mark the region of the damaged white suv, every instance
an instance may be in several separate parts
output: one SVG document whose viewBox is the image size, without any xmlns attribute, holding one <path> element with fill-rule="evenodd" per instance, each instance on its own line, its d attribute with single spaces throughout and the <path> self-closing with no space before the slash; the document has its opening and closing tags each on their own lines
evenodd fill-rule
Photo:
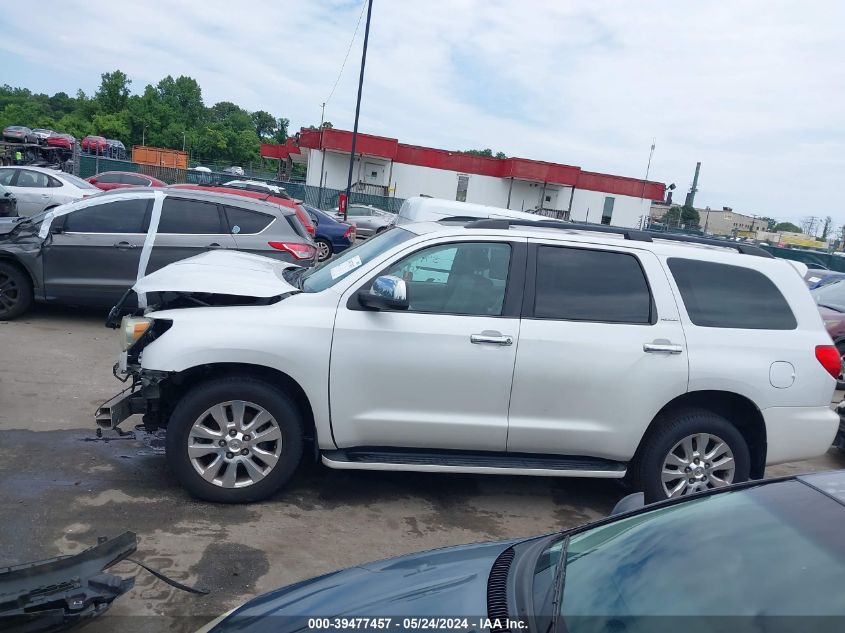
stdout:
<svg viewBox="0 0 845 633">
<path fill-rule="evenodd" d="M 841 363 L 801 277 L 791 265 L 752 246 L 604 227 L 501 219 L 461 220 L 395 227 L 313 270 L 245 254 L 214 251 L 173 264 L 142 278 L 133 290 L 146 296 L 147 314 L 122 319 L 125 350 L 115 371 L 132 378 L 132 388 L 97 410 L 98 425 L 112 429 L 132 414 L 141 414 L 148 431 L 166 428 L 166 458 L 177 477 L 193 495 L 217 502 L 248 502 L 271 496 L 290 479 L 306 451 L 330 468 L 627 478 L 650 499 L 676 496 L 761 476 L 766 465 L 823 454 L 837 431 L 838 417 L 829 407 Z"/>
</svg>

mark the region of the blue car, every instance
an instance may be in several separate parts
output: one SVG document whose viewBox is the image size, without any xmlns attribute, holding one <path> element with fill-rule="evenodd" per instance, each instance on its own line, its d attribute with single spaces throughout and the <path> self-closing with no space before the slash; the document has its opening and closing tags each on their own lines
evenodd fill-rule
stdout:
<svg viewBox="0 0 845 633">
<path fill-rule="evenodd" d="M 203 633 L 278 633 L 340 630 L 546 633 L 692 631 L 840 631 L 845 613 L 845 558 L 841 526 L 845 524 L 845 471 L 833 471 L 739 484 L 643 506 L 641 492 L 623 499 L 607 519 L 546 536 L 445 548 L 356 566 L 284 587 L 257 597 L 204 627 Z M 817 624 L 826 617 L 830 628 Z"/>
<path fill-rule="evenodd" d="M 315 242 L 318 253 L 318 262 L 322 262 L 345 250 L 355 243 L 356 231 L 354 226 L 337 220 L 322 210 L 307 204 L 300 205 L 306 210 L 315 225 L 316 231 Z"/>
</svg>

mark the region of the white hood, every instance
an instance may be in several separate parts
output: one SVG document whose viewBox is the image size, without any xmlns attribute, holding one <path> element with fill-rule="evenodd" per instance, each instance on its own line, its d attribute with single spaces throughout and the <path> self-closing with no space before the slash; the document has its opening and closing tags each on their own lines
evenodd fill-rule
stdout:
<svg viewBox="0 0 845 633">
<path fill-rule="evenodd" d="M 165 292 L 194 292 L 267 298 L 293 291 L 299 291 L 296 287 L 285 281 L 282 274 L 284 270 L 297 267 L 298 265 L 261 256 L 233 251 L 209 251 L 166 266 L 141 278 L 133 287 L 136 293 Z"/>
</svg>

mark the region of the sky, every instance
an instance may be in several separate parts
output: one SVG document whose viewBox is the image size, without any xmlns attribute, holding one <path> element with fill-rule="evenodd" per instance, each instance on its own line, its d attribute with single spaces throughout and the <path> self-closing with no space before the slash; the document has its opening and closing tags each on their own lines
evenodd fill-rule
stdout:
<svg viewBox="0 0 845 633">
<path fill-rule="evenodd" d="M 360 122 L 362 132 L 398 138 L 401 142 L 450 149 L 490 148 L 514 156 L 578 165 L 587 170 L 644 178 L 652 139 L 656 144 L 649 179 L 677 185 L 675 200 L 683 201 L 698 160 L 702 162 L 696 205 L 796 221 L 805 216 L 833 216 L 835 226 L 845 224 L 845 210 L 836 193 L 845 173 L 845 3 L 840 0 L 636 0 L 374 0 Z M 168 75 L 189 75 L 199 80 L 207 106 L 223 100 L 291 119 L 291 131 L 320 122 L 320 104 L 328 100 L 362 10 L 363 0 L 201 1 L 123 3 L 110 0 L 64 1 L 40 0 L 36 6 L 19 2 L 5 4 L 0 21 L 0 82 L 41 92 L 94 93 L 102 73 L 120 68 L 130 76 L 134 93 Z M 334 127 L 352 129 L 364 26 L 362 22 L 340 81 L 325 110 Z"/>
</svg>

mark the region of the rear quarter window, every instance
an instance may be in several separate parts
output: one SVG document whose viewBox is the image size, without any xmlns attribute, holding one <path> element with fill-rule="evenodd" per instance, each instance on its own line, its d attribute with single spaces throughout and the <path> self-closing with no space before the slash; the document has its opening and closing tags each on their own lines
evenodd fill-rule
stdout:
<svg viewBox="0 0 845 633">
<path fill-rule="evenodd" d="M 791 330 L 797 327 L 796 319 L 785 298 L 772 281 L 765 275 L 750 268 L 719 263 L 670 257 L 667 262 L 678 287 L 691 322 L 695 325 L 703 327 L 769 330 Z"/>
<path fill-rule="evenodd" d="M 257 234 L 264 230 L 274 218 L 266 214 L 254 211 L 228 206 L 224 207 L 229 225 L 230 232 L 234 234 Z"/>
</svg>

